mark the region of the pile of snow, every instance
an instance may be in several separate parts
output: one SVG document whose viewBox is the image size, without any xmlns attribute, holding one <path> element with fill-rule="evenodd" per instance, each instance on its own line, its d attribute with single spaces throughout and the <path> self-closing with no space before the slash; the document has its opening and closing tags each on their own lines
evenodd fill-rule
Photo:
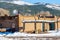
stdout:
<svg viewBox="0 0 60 40">
<path fill-rule="evenodd" d="M 56 33 L 58 31 L 56 30 L 53 30 L 49 31 L 46 32 L 50 33 Z"/>
<path fill-rule="evenodd" d="M 16 33 L 6 35 L 6 37 L 12 37 L 10 36 L 15 37 L 16 37 L 19 36 L 17 37 L 23 36 L 27 36 L 27 34 L 26 33 L 14 32 Z"/>
</svg>

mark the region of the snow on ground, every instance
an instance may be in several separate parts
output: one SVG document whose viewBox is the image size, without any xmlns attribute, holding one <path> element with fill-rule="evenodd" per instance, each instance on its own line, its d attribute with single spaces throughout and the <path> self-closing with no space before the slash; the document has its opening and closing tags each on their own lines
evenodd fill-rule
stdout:
<svg viewBox="0 0 60 40">
<path fill-rule="evenodd" d="M 60 36 L 60 31 L 56 32 L 58 31 L 47 31 L 50 33 L 40 34 L 34 34 L 22 33 L 18 32 L 7 34 L 0 34 L 0 38 L 1 36 L 10 37 L 16 37 L 25 36 L 23 37 L 27 36 L 25 37 L 30 36 L 37 36 L 46 37 L 50 36 L 48 37 Z"/>
<path fill-rule="evenodd" d="M 60 37 L 60 31 L 47 31 L 50 33 L 40 34 L 34 34 L 22 33 L 18 32 L 6 34 L 0 34 L 0 40 L 14 40 L 14 37 L 16 39 L 20 37 Z"/>
<path fill-rule="evenodd" d="M 17 37 L 22 36 L 26 36 L 28 34 L 18 32 L 14 32 L 16 33 L 5 35 L 8 37 L 12 36 L 13 37 L 19 36 Z"/>
<path fill-rule="evenodd" d="M 22 36 L 37 36 L 46 37 L 50 36 L 48 37 L 60 36 L 60 31 L 56 32 L 58 31 L 50 31 L 49 33 L 43 34 L 30 34 L 26 33 L 14 32 L 16 33 L 6 35 L 7 37 L 14 36 L 12 37 L 19 36 L 17 37 Z"/>
</svg>

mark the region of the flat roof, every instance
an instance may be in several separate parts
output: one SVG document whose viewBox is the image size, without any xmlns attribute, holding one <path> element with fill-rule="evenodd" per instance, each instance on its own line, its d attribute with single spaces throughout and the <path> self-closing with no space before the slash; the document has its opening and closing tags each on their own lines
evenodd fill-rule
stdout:
<svg viewBox="0 0 60 40">
<path fill-rule="evenodd" d="M 56 22 L 58 21 L 50 20 L 24 20 L 21 22 L 26 23 L 36 23 L 34 22 L 39 23 L 43 23 L 41 22 L 49 23 Z"/>
</svg>

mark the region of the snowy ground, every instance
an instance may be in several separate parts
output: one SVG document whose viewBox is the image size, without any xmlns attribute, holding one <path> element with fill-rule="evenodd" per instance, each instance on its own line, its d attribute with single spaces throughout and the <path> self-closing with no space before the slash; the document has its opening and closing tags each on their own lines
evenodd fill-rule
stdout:
<svg viewBox="0 0 60 40">
<path fill-rule="evenodd" d="M 49 35 L 49 37 L 54 36 L 52 37 L 56 36 L 60 36 L 60 31 L 48 31 L 48 33 L 44 34 L 30 34 L 26 33 L 14 32 L 16 33 L 6 35 L 6 37 L 10 37 L 11 36 L 15 37 L 16 36 L 20 37 L 21 36 L 39 36 L 44 37 L 44 36 L 48 37 Z"/>
<path fill-rule="evenodd" d="M 47 31 L 50 33 L 44 34 L 30 34 L 17 32 L 13 33 L 10 33 L 6 35 L 7 34 L 0 34 L 0 40 L 15 40 L 19 39 L 20 40 L 19 38 L 21 37 L 25 37 L 25 40 L 27 36 L 28 37 L 33 37 L 31 38 L 35 39 L 35 37 L 60 37 L 60 31 L 56 32 L 58 31 Z M 30 38 L 27 38 L 28 39 Z M 60 40 L 60 39 L 59 38 L 59 40 Z"/>
</svg>

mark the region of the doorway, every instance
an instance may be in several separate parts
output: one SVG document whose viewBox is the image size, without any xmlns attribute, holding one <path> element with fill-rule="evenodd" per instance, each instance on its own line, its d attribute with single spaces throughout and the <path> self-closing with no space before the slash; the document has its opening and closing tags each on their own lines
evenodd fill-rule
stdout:
<svg viewBox="0 0 60 40">
<path fill-rule="evenodd" d="M 49 23 L 49 30 L 55 30 L 55 23 L 53 22 L 54 23 Z"/>
</svg>

